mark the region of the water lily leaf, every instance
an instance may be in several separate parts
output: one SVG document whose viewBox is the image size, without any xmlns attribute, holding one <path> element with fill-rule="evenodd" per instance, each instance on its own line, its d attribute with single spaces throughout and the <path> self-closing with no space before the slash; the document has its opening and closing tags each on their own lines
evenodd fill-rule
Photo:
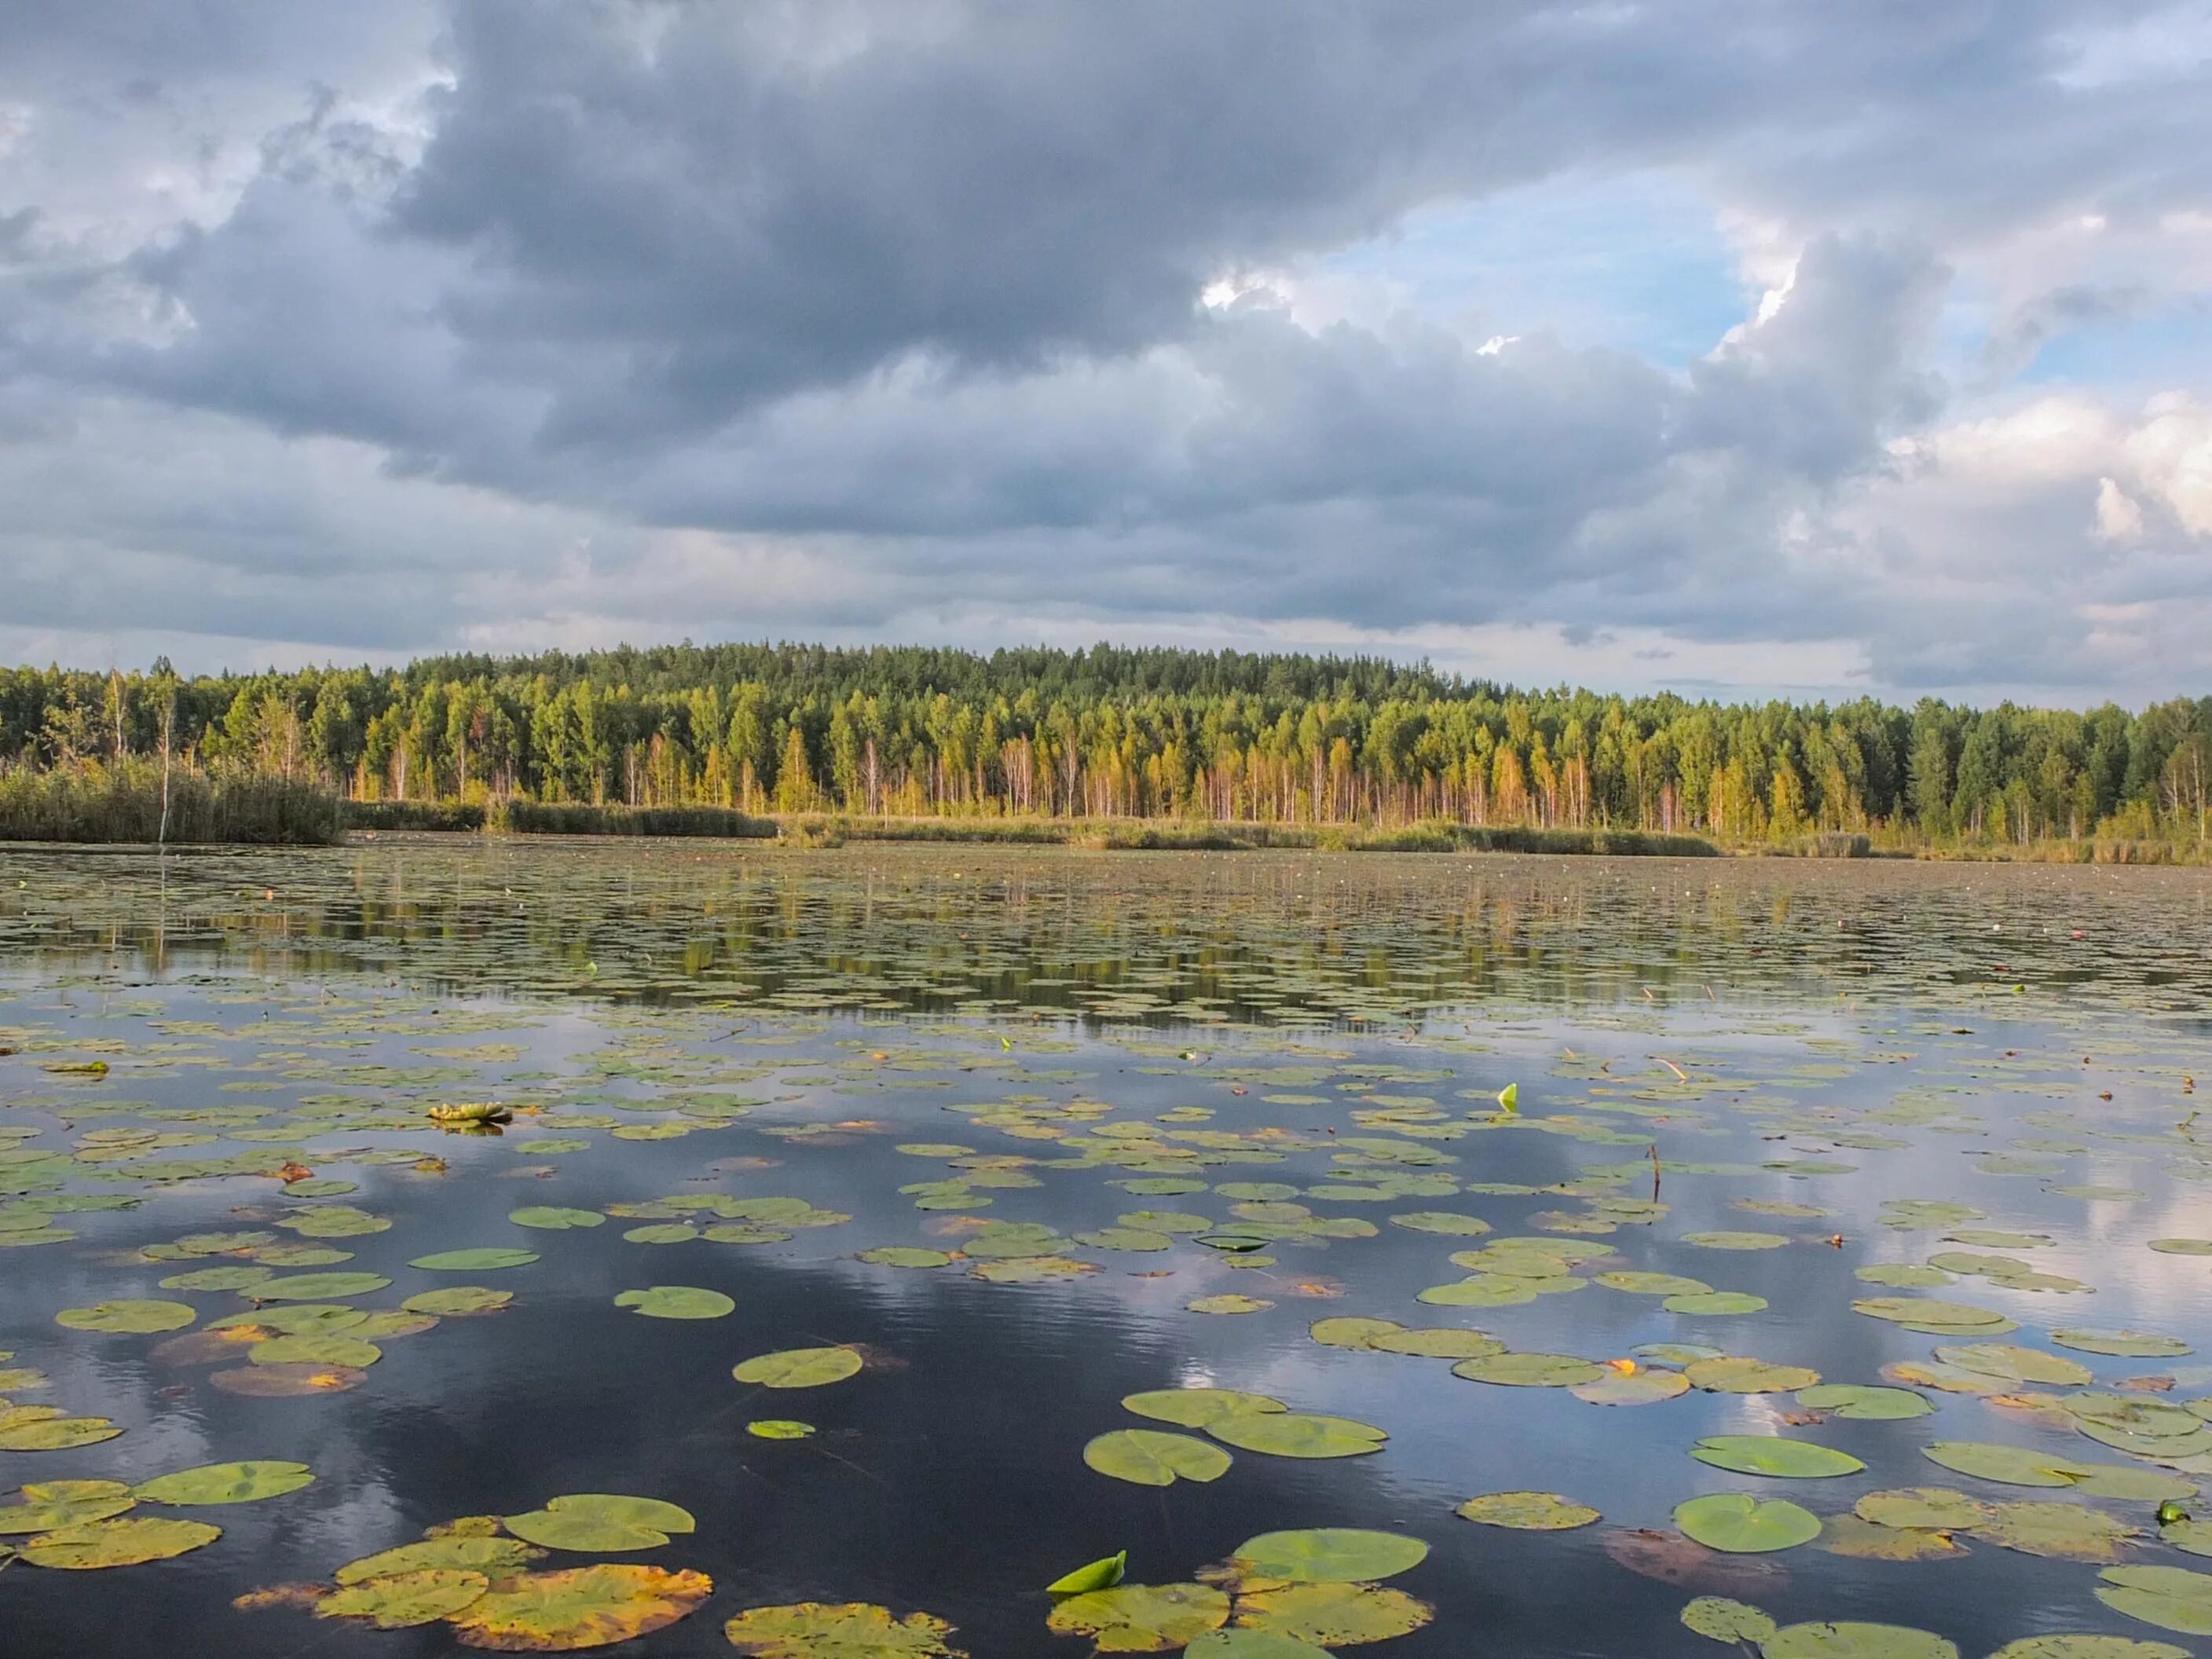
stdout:
<svg viewBox="0 0 2212 1659">
<path fill-rule="evenodd" d="M 307 1464 L 288 1462 L 262 1461 L 207 1465 L 179 1471 L 143 1482 L 131 1490 L 135 1498 L 173 1505 L 220 1505 L 259 1501 L 297 1491 L 313 1483 L 314 1476 Z"/>
<path fill-rule="evenodd" d="M 201 1269 L 160 1279 L 161 1289 L 213 1291 L 244 1290 L 272 1279 L 276 1271 L 268 1266 L 254 1265 Z"/>
<path fill-rule="evenodd" d="M 126 1517 L 81 1522 L 30 1539 L 18 1548 L 21 1559 L 33 1565 L 48 1569 L 92 1570 L 131 1565 L 172 1559 L 208 1545 L 221 1536 L 221 1528 L 195 1521 Z"/>
<path fill-rule="evenodd" d="M 693 1532 L 695 1519 L 680 1507 L 659 1500 L 609 1494 L 574 1494 L 553 1498 L 541 1510 L 504 1518 L 507 1531 L 527 1542 L 550 1548 L 585 1553 L 623 1553 L 658 1547 L 668 1542 L 671 1534 Z"/>
<path fill-rule="evenodd" d="M 1325 1346 L 1355 1350 L 1370 1350 L 1376 1339 L 1403 1331 L 1407 1328 L 1394 1321 L 1356 1316 L 1335 1316 L 1315 1322 L 1309 1328 L 1309 1336 Z"/>
<path fill-rule="evenodd" d="M 290 1363 L 253 1364 L 210 1374 L 210 1383 L 225 1392 L 251 1397 L 301 1397 L 349 1390 L 367 1379 L 365 1370 L 333 1364 Z"/>
<path fill-rule="evenodd" d="M 1235 1615 L 1237 1628 L 1270 1632 L 1326 1648 L 1382 1641 L 1407 1634 L 1428 1624 L 1435 1615 L 1431 1606 L 1395 1589 L 1359 1583 L 1295 1583 L 1243 1595 L 1237 1601 Z"/>
<path fill-rule="evenodd" d="M 1235 1293 L 1229 1293 L 1200 1297 L 1186 1304 L 1188 1310 L 1207 1315 L 1229 1316 L 1251 1314 L 1269 1310 L 1275 1305 L 1273 1302 Z"/>
<path fill-rule="evenodd" d="M 1110 1588 L 1120 1583 L 1125 1577 L 1127 1551 L 1124 1550 L 1073 1570 L 1056 1579 L 1046 1587 L 1048 1595 L 1073 1595 Z"/>
<path fill-rule="evenodd" d="M 278 1336 L 251 1346 L 246 1358 L 253 1366 L 325 1365 L 362 1370 L 380 1360 L 383 1352 L 376 1345 L 348 1334 L 318 1331 Z"/>
<path fill-rule="evenodd" d="M 900 1618 L 884 1607 L 867 1604 L 804 1603 L 748 1609 L 725 1623 L 725 1637 L 738 1651 L 766 1659 L 966 1659 L 963 1653 L 945 1644 L 952 1626 L 927 1613 L 915 1613 Z"/>
<path fill-rule="evenodd" d="M 1838 1417 L 1856 1420 L 1908 1420 L 1929 1414 L 1934 1409 L 1926 1398 L 1909 1389 L 1857 1384 L 1824 1384 L 1796 1392 L 1797 1404 L 1815 1410 L 1830 1411 Z"/>
<path fill-rule="evenodd" d="M 1734 1316 L 1763 1311 L 1769 1304 L 1766 1299 L 1749 1293 L 1735 1291 L 1712 1291 L 1702 1293 L 1669 1296 L 1662 1304 L 1662 1310 L 1668 1312 L 1702 1316 Z"/>
<path fill-rule="evenodd" d="M 1419 1539 L 1392 1533 L 1351 1528 L 1318 1528 L 1266 1533 L 1248 1540 L 1232 1553 L 1247 1577 L 1300 1583 L 1369 1583 L 1386 1579 L 1418 1565 L 1429 1553 L 1429 1545 Z"/>
<path fill-rule="evenodd" d="M 472 1605 L 489 1589 L 490 1580 L 480 1572 L 452 1569 L 426 1569 L 410 1572 L 368 1579 L 341 1588 L 318 1600 L 313 1610 L 319 1618 L 354 1620 L 380 1630 L 408 1628 L 447 1619 Z"/>
<path fill-rule="evenodd" d="M 548 1231 L 559 1231 L 594 1228 L 603 1224 L 607 1218 L 600 1212 L 567 1207 L 532 1206 L 521 1207 L 510 1212 L 507 1218 L 511 1223 L 528 1228 Z"/>
<path fill-rule="evenodd" d="M 1452 1366 L 1454 1375 L 1476 1382 L 1513 1387 L 1565 1387 L 1595 1382 L 1607 1375 L 1604 1367 L 1576 1356 L 1526 1352 L 1504 1352 L 1464 1361 Z"/>
<path fill-rule="evenodd" d="M 692 1242 L 702 1236 L 700 1228 L 688 1222 L 650 1224 L 628 1230 L 622 1235 L 626 1242 L 652 1244 L 665 1244 Z"/>
<path fill-rule="evenodd" d="M 509 1537 L 459 1534 L 401 1546 L 354 1560 L 338 1568 L 333 1577 L 342 1586 L 430 1571 L 468 1571 L 498 1578 L 521 1571 L 544 1553 Z"/>
<path fill-rule="evenodd" d="M 1853 1622 L 1797 1624 L 1784 1627 L 1761 1645 L 1765 1659 L 1960 1659 L 1956 1645 L 1929 1632 L 1885 1624 Z"/>
<path fill-rule="evenodd" d="M 1690 1454 L 1699 1462 L 1734 1472 L 1788 1479 L 1830 1478 L 1863 1472 L 1866 1465 L 1856 1457 L 1825 1446 L 1779 1436 L 1735 1435 L 1701 1438 Z"/>
<path fill-rule="evenodd" d="M 1680 1371 L 1644 1368 L 1626 1373 L 1612 1368 L 1596 1380 L 1571 1386 L 1570 1392 L 1577 1398 L 1588 1403 L 1612 1407 L 1628 1407 L 1662 1403 L 1689 1391 L 1689 1380 Z"/>
<path fill-rule="evenodd" d="M 712 1592 L 712 1580 L 702 1573 L 634 1565 L 604 1564 L 559 1571 L 523 1574 L 502 1580 L 452 1619 L 458 1638 L 465 1645 L 508 1651 L 568 1651 L 612 1644 L 667 1627 L 693 1612 Z"/>
<path fill-rule="evenodd" d="M 1879 1297 L 1855 1300 L 1850 1304 L 1855 1311 L 1919 1332 L 1944 1334 L 1965 1332 L 1995 1334 L 2017 1328 L 2017 1324 L 2000 1313 L 1970 1304 L 1921 1297 Z"/>
<path fill-rule="evenodd" d="M 2104 1355 L 2130 1358 L 2165 1358 L 2182 1356 L 2194 1352 L 2190 1345 L 2172 1336 L 2127 1329 L 2106 1330 L 2075 1328 L 2051 1331 L 2051 1341 L 2068 1348 Z"/>
<path fill-rule="evenodd" d="M 1943 1530 L 1972 1529 L 1995 1515 L 1995 1507 L 1954 1489 L 1937 1487 L 1886 1489 L 1863 1495 L 1854 1505 L 1855 1514 L 1871 1523 L 1893 1528 Z"/>
<path fill-rule="evenodd" d="M 440 1252 L 411 1260 L 409 1265 L 418 1269 L 440 1272 L 476 1272 L 520 1267 L 535 1262 L 540 1258 L 535 1252 L 513 1248 L 479 1248 Z"/>
<path fill-rule="evenodd" d="M 2007 1381 L 2064 1386 L 2087 1385 L 2094 1376 L 2085 1366 L 2059 1356 L 2019 1346 L 1991 1343 L 1964 1346 L 1939 1346 L 1935 1351 L 1936 1359 L 1944 1364 Z"/>
<path fill-rule="evenodd" d="M 1707 1391 L 1738 1394 L 1792 1393 L 1820 1384 L 1820 1373 L 1807 1367 L 1778 1364 L 1750 1358 L 1722 1357 L 1695 1361 L 1684 1368 L 1691 1385 Z"/>
<path fill-rule="evenodd" d="M 1758 1553 L 1784 1550 L 1811 1541 L 1821 1532 L 1820 1520 L 1803 1508 L 1784 1500 L 1762 1500 L 1741 1493 L 1715 1493 L 1687 1500 L 1674 1510 L 1674 1522 L 1685 1535 L 1706 1547 L 1730 1553 Z"/>
<path fill-rule="evenodd" d="M 734 1368 L 733 1375 L 738 1382 L 780 1389 L 800 1389 L 828 1385 L 854 1376 L 863 1368 L 861 1355 L 848 1346 L 830 1346 L 775 1352 L 746 1360 Z"/>
<path fill-rule="evenodd" d="M 1778 1627 L 1772 1618 L 1758 1607 L 1725 1597 L 1707 1595 L 1696 1598 L 1681 1609 L 1680 1621 L 1693 1632 L 1718 1642 L 1761 1644 L 1772 1637 Z"/>
<path fill-rule="evenodd" d="M 1714 1288 L 1705 1282 L 1684 1276 L 1654 1272 L 1613 1270 L 1595 1275 L 1594 1282 L 1607 1288 L 1630 1293 L 1668 1297 L 1711 1294 Z"/>
<path fill-rule="evenodd" d="M 616 1306 L 633 1309 L 641 1316 L 662 1319 L 699 1320 L 719 1318 L 731 1314 L 737 1306 L 732 1297 L 714 1290 L 684 1286 L 653 1286 L 647 1289 L 626 1291 L 614 1297 Z"/>
<path fill-rule="evenodd" d="M 1186 1659 L 1328 1659 L 1328 1650 L 1274 1632 L 1233 1627 L 1205 1632 L 1192 1640 L 1184 1650 Z"/>
<path fill-rule="evenodd" d="M 1200 1583 L 1152 1586 L 1124 1584 L 1068 1597 L 1052 1608 L 1047 1625 L 1056 1633 L 1090 1636 L 1100 1652 L 1160 1652 L 1184 1647 L 1196 1637 L 1225 1625 L 1231 1608 L 1230 1598 L 1220 1589 Z M 807 1659 L 794 1651 L 788 1659 Z"/>
<path fill-rule="evenodd" d="M 1919 1289 L 1936 1288 L 1956 1283 L 1955 1276 L 1936 1267 L 1917 1264 L 1881 1263 L 1864 1265 L 1854 1269 L 1854 1276 L 1863 1281 L 1899 1289 Z"/>
<path fill-rule="evenodd" d="M 2212 1556 L 2212 1523 L 2184 1516 L 2159 1526 L 2157 1535 L 2160 1542 L 2187 1553 L 2201 1556 Z M 0 1524 L 0 1531 L 8 1530 L 4 1524 Z M 0 1510 L 0 1517 L 8 1512 Z"/>
<path fill-rule="evenodd" d="M 2136 1529 L 2085 1504 L 2058 1502 L 2014 1502 L 1997 1504 L 1992 1517 L 1974 1528 L 1972 1535 L 2022 1553 L 2055 1559 L 2101 1563 L 2119 1560 L 2124 1546 L 2142 1535 Z"/>
<path fill-rule="evenodd" d="M 252 1301 L 317 1303 L 369 1294 L 388 1287 L 392 1281 L 383 1275 L 362 1272 L 300 1274 L 275 1279 L 250 1287 L 246 1292 Z"/>
<path fill-rule="evenodd" d="M 855 1259 L 872 1264 L 901 1268 L 923 1269 L 941 1267 L 951 1264 L 957 1257 L 946 1252 L 921 1247 L 885 1246 L 860 1252 Z"/>
<path fill-rule="evenodd" d="M 1202 1429 L 1226 1418 L 1240 1414 L 1282 1413 L 1289 1409 L 1283 1401 L 1259 1394 L 1212 1388 L 1194 1388 L 1147 1391 L 1125 1396 L 1121 1403 L 1128 1411 L 1155 1420 L 1170 1422 L 1184 1427 Z"/>
<path fill-rule="evenodd" d="M 397 1310 L 385 1310 L 366 1316 L 360 1323 L 348 1327 L 346 1334 L 365 1341 L 380 1341 L 419 1334 L 436 1328 L 441 1322 L 436 1316 Z"/>
<path fill-rule="evenodd" d="M 1573 1529 L 1591 1524 L 1601 1518 L 1598 1510 L 1574 1503 L 1556 1493 L 1529 1492 L 1504 1492 L 1478 1496 L 1456 1507 L 1454 1512 L 1467 1520 L 1481 1524 L 1522 1530 L 1548 1531 Z"/>
<path fill-rule="evenodd" d="M 70 1417 L 52 1407 L 9 1407 L 0 1401 L 0 1451 L 27 1452 L 71 1449 L 98 1443 L 118 1437 L 125 1431 L 102 1417 Z"/>
<path fill-rule="evenodd" d="M 2212 1256 L 2212 1240 L 2191 1237 L 2167 1237 L 2148 1241 L 2148 1248 L 2159 1253 L 2197 1256 Z"/>
<path fill-rule="evenodd" d="M 1370 1351 L 1417 1357 L 1458 1359 L 1482 1358 L 1505 1352 L 1505 1344 L 1483 1332 L 1467 1328 L 1448 1327 L 1398 1329 L 1376 1335 L 1367 1345 Z"/>
<path fill-rule="evenodd" d="M 1267 1455 L 1304 1458 L 1328 1458 L 1357 1455 L 1378 1451 L 1388 1437 L 1383 1430 L 1353 1419 L 1321 1414 L 1238 1413 L 1206 1425 L 1207 1433 L 1237 1448 Z"/>
<path fill-rule="evenodd" d="M 137 1500 L 125 1484 L 107 1480 L 66 1480 L 25 1484 L 15 1502 L 0 1506 L 0 1536 L 50 1532 L 86 1522 L 112 1518 L 134 1508 Z"/>
<path fill-rule="evenodd" d="M 404 1299 L 400 1307 L 410 1312 L 441 1317 L 465 1317 L 492 1312 L 508 1305 L 514 1299 L 514 1292 L 478 1286 L 456 1286 L 418 1293 Z"/>
<path fill-rule="evenodd" d="M 1927 1528 L 1885 1527 L 1866 1521 L 1853 1512 L 1826 1517 L 1817 1547 L 1828 1553 L 1850 1559 L 1894 1561 L 1923 1561 L 1955 1558 L 1968 1553 L 1948 1532 Z"/>
<path fill-rule="evenodd" d="M 1464 1279 L 1426 1288 L 1417 1293 L 1416 1300 L 1429 1305 L 1492 1308 L 1520 1304 L 1534 1301 L 1538 1292 L 1525 1279 L 1495 1273 L 1480 1273 Z"/>
<path fill-rule="evenodd" d="M 195 1322 L 198 1314 L 188 1304 L 161 1300 L 121 1299 L 100 1303 L 89 1307 L 65 1309 L 55 1316 L 55 1322 L 70 1329 L 111 1334 L 149 1334 L 181 1329 Z"/>
<path fill-rule="evenodd" d="M 2187 1650 L 2172 1644 L 2103 1635 L 2063 1633 L 2017 1639 L 1994 1652 L 1988 1659 L 2191 1659 Z"/>
<path fill-rule="evenodd" d="M 817 1431 L 813 1425 L 790 1419 L 758 1419 L 747 1424 L 747 1432 L 757 1437 L 772 1440 L 796 1440 L 809 1437 Z"/>
<path fill-rule="evenodd" d="M 2212 1575 L 2179 1568 L 2156 1566 L 2108 1567 L 2100 1574 L 2104 1584 L 2095 1591 L 2099 1600 L 2120 1613 L 2164 1629 L 2196 1635 L 2212 1635 Z"/>
<path fill-rule="evenodd" d="M 1752 1231 L 1718 1231 L 1683 1235 L 1683 1242 L 1702 1248 L 1740 1251 L 1758 1251 L 1784 1247 L 1790 1242 L 1786 1236 L 1770 1232 Z"/>
<path fill-rule="evenodd" d="M 2027 1448 L 1990 1443 L 1938 1442 L 1922 1449 L 1922 1455 L 1937 1464 L 1957 1472 L 2002 1484 L 2046 1487 L 2065 1487 L 2075 1485 L 2076 1473 L 2086 1467 L 2063 1456 Z"/>
<path fill-rule="evenodd" d="M 1099 1435 L 1086 1443 L 1082 1455 L 1087 1466 L 1103 1475 L 1139 1485 L 1167 1487 L 1179 1479 L 1203 1482 L 1215 1480 L 1231 1467 L 1231 1456 L 1214 1445 L 1194 1437 L 1149 1430 L 1120 1430 Z"/>
</svg>

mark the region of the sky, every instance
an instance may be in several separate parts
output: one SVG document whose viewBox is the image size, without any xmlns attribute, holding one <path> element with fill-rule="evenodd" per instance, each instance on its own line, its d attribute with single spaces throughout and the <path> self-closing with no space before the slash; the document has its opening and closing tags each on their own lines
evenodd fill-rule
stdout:
<svg viewBox="0 0 2212 1659">
<path fill-rule="evenodd" d="M 238 669 L 695 639 L 1083 645 L 1095 641 L 1380 653 L 1507 681 L 1717 695 L 2130 703 L 2212 691 L 2212 0 L 1696 0 L 1577 5 L 1487 0 L 11 0 L 0 9 L 0 660 Z"/>
</svg>

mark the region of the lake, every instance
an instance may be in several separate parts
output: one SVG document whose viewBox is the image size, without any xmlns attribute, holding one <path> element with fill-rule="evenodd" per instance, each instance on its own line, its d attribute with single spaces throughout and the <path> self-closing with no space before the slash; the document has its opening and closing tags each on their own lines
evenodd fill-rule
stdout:
<svg viewBox="0 0 2212 1659">
<path fill-rule="evenodd" d="M 1176 1649 L 1236 1659 L 1315 1653 L 1719 1656 L 1742 1634 L 1781 1659 L 1975 1659 L 2031 1638 L 2036 1659 L 2158 1659 L 2211 1630 L 2212 1387 L 2212 875 L 2152 868 L 1366 855 L 1122 854 L 397 838 L 316 853 L 0 850 L 0 1655 L 443 1656 L 462 1646 L 564 1650 L 642 1628 L 620 1653 L 1048 1656 Z M 1048 1583 L 1126 1550 L 1122 1586 L 1055 1598 Z M 441 1128 L 431 1107 L 500 1106 L 504 1123 Z"/>
</svg>

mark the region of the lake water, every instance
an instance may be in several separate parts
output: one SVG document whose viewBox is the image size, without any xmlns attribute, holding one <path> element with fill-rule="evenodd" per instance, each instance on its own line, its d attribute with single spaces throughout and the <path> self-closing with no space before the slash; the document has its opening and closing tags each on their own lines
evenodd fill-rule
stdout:
<svg viewBox="0 0 2212 1659">
<path fill-rule="evenodd" d="M 632 1563 L 712 1579 L 690 1614 L 615 1651 L 728 1655 L 724 1623 L 750 1607 L 860 1602 L 947 1620 L 957 1650 L 1086 1658 L 1092 1638 L 1052 1630 L 1054 1578 L 1125 1548 L 1129 1585 L 1189 1585 L 1267 1532 L 1362 1528 L 1421 1540 L 1427 1556 L 1376 1589 L 1268 1589 L 1252 1571 L 1183 1602 L 1351 1651 L 1345 1637 L 1429 1621 L 1360 1650 L 1386 1655 L 1721 1655 L 1679 1616 L 1700 1595 L 1752 1603 L 1781 1624 L 1874 1620 L 1929 1632 L 1974 1659 L 2023 1638 L 2079 1632 L 2190 1648 L 2197 1581 L 2100 1577 L 2141 1566 L 2211 1571 L 2212 1428 L 2212 878 L 2201 872 L 1911 865 L 745 848 L 398 840 L 319 853 L 0 852 L 0 1447 L 78 1418 L 62 1449 L 0 1450 L 0 1528 L 19 1486 L 157 1478 L 241 1459 L 306 1464 L 312 1484 L 219 1506 L 140 1498 L 53 1546 L 1 1529 L 0 1655 L 432 1656 L 472 1641 L 469 1580 L 447 1573 L 456 1620 L 380 1631 L 292 1591 L 461 1517 L 524 1517 L 566 1494 L 626 1494 L 681 1506 L 695 1529 L 599 1552 L 555 1547 L 532 1572 Z M 1706 1547 L 1715 1511 L 1677 1506 L 1725 1492 L 1797 1505 L 1821 1535 L 1753 1553 Z M 1814 1479 L 1730 1469 L 1691 1455 L 1709 1437 L 1770 1437 L 1838 1453 Z M 61 1564 L 110 1547 L 117 1518 L 221 1527 L 188 1553 L 98 1571 Z M 1556 1531 L 1481 1524 L 1454 1513 L 1470 1498 L 1553 1492 L 1601 1518 Z M 1138 1414 L 1125 1396 L 1202 1387 L 1259 1395 L 1209 1428 Z M 1154 1486 L 1102 1473 L 1134 1430 L 1176 1435 L 1190 1477 Z M 829 1348 L 820 1386 L 769 1387 L 732 1375 L 748 1359 Z M 1913 1526 L 1854 1518 L 1867 1496 L 1911 1487 L 1956 1492 Z M 507 1294 L 501 1306 L 428 1322 L 399 1304 L 459 1285 Z M 461 1101 L 513 1108 L 502 1133 L 446 1133 L 425 1112 Z M 1775 1651 L 1908 1659 L 1936 1647 L 1872 1648 L 1785 1631 Z M 720 1293 L 673 1300 L 694 1318 L 650 1317 L 616 1298 L 657 1285 Z M 1294 1413 L 1350 1420 L 1285 1436 L 1251 1422 Z M 2204 1530 L 2154 1517 L 2204 1486 Z M 1799 1399 L 1835 1383 L 1910 1392 Z M 1710 1449 L 1767 1468 L 1771 1445 Z M 1240 1637 L 1220 1654 L 1291 1655 Z"/>
</svg>

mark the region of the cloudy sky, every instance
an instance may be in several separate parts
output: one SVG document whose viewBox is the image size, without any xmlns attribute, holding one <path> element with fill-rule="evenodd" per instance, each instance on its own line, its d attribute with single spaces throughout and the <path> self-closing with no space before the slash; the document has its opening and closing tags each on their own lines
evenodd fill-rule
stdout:
<svg viewBox="0 0 2212 1659">
<path fill-rule="evenodd" d="M 1703 690 L 2131 702 L 2212 689 L 2212 0 L 1679 0 L 1579 5 L 1474 0 L 12 0 L 0 9 L 0 659 L 234 667 L 696 637 L 1079 644 L 1099 639 L 1385 651 L 1511 680 Z"/>
</svg>

